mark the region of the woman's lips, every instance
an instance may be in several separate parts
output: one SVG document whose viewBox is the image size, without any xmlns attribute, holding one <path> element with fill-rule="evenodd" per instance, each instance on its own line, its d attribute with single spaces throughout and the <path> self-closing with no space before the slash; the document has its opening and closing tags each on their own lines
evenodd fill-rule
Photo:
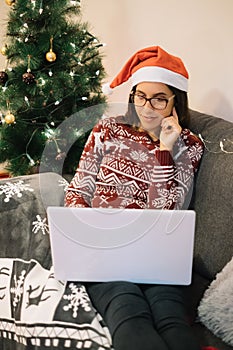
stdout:
<svg viewBox="0 0 233 350">
<path fill-rule="evenodd" d="M 142 115 L 141 117 L 146 120 L 148 121 L 158 119 L 158 116 L 148 116 Z"/>
</svg>

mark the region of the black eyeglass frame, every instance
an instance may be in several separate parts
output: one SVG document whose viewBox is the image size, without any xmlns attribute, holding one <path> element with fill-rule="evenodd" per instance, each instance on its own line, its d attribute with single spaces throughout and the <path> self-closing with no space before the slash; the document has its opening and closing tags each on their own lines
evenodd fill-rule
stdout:
<svg viewBox="0 0 233 350">
<path fill-rule="evenodd" d="M 175 97 L 175 94 L 174 94 L 168 98 L 164 98 L 156 97 L 148 98 L 136 92 L 133 92 L 129 95 L 131 95 L 134 105 L 138 107 L 144 107 L 146 104 L 148 100 L 151 106 L 154 110 L 162 110 L 166 109 L 168 104 L 171 99 Z M 164 108 L 157 108 L 153 106 L 151 100 L 157 100 L 155 99 L 159 100 L 158 99 L 165 101 L 165 103 L 166 103 Z M 134 101 L 134 97 L 137 96 L 138 96 L 144 99 L 144 103 L 141 105 L 136 105 Z"/>
</svg>

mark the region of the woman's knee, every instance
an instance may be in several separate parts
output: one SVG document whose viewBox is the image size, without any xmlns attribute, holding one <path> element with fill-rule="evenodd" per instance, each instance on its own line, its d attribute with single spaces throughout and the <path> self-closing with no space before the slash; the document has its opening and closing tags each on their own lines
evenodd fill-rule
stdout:
<svg viewBox="0 0 233 350">
<path fill-rule="evenodd" d="M 132 283 L 121 281 L 123 282 L 119 282 L 103 283 L 93 284 L 87 288 L 93 303 L 96 308 L 100 313 L 105 320 L 109 327 L 111 333 L 113 334 L 118 327 L 123 323 L 128 320 L 136 318 L 136 319 L 140 318 L 149 320 L 151 323 L 151 315 L 149 306 L 146 300 L 144 295 L 141 290 L 138 286 Z"/>
<path fill-rule="evenodd" d="M 87 285 L 87 290 L 93 304 L 99 312 L 104 316 L 109 309 L 116 311 L 116 310 L 125 308 L 125 313 L 128 309 L 128 311 L 140 308 L 144 310 L 146 302 L 145 297 L 138 286 L 132 283 L 123 281 L 117 281 L 115 282 L 94 283 Z"/>
<path fill-rule="evenodd" d="M 146 297 L 150 304 L 153 303 L 157 302 L 161 302 L 165 300 L 168 301 L 168 300 L 176 302 L 183 304 L 184 302 L 184 297 L 183 292 L 181 288 L 177 286 L 163 285 L 150 285 L 152 286 L 147 286 L 143 289 Z"/>
<path fill-rule="evenodd" d="M 123 295 L 133 294 L 138 295 L 143 295 L 139 287 L 135 284 L 125 281 L 114 281 L 114 282 L 92 283 L 87 285 L 87 290 L 90 296 L 93 300 L 100 300 L 103 298 L 107 301 L 112 299 L 116 297 L 116 296 Z"/>
</svg>

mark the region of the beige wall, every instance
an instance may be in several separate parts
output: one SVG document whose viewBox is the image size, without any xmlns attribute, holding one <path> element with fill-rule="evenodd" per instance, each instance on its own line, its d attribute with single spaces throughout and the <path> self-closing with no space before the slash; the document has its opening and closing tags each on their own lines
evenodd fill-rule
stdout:
<svg viewBox="0 0 233 350">
<path fill-rule="evenodd" d="M 81 0 L 83 20 L 88 21 L 92 33 L 99 37 L 101 41 L 107 44 L 102 51 L 105 56 L 104 63 L 110 80 L 115 76 L 128 58 L 138 49 L 152 45 L 159 45 L 168 51 L 181 57 L 185 63 L 190 73 L 189 95 L 190 107 L 207 113 L 214 114 L 233 121 L 233 47 L 232 43 L 233 27 L 233 0 L 137 0 Z M 128 84 L 118 88 L 109 100 L 115 102 L 126 102 L 129 90 Z M 9 7 L 2 0 L 0 6 L 0 30 L 5 31 L 3 26 Z M 3 70 L 4 67 L 4 59 L 0 56 L 0 63 Z"/>
<path fill-rule="evenodd" d="M 113 0 L 82 0 L 83 18 L 90 22 L 93 33 L 99 37 L 107 45 L 104 50 L 106 56 L 104 62 L 110 80 L 114 77 L 125 62 L 134 52 L 141 48 L 152 45 L 159 45 L 168 51 L 183 58 L 190 74 L 189 95 L 190 107 L 208 113 L 212 113 L 233 121 L 233 46 L 232 42 L 233 30 L 233 0 Z M 111 97 L 111 101 L 126 101 L 125 95 L 129 92 L 128 86 L 121 87 Z"/>
</svg>

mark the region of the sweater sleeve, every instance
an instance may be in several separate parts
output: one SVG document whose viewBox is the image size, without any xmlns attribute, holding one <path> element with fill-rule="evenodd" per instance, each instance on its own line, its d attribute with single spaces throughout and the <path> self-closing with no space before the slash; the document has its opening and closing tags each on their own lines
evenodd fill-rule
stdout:
<svg viewBox="0 0 233 350">
<path fill-rule="evenodd" d="M 184 129 L 174 147 L 172 156 L 169 151 L 163 151 L 157 150 L 155 153 L 156 161 L 151 178 L 151 182 L 148 194 L 148 207 L 155 209 L 181 209 L 184 203 L 186 197 L 192 188 L 195 172 L 197 171 L 203 152 L 203 145 L 200 139 L 191 133 L 188 129 Z"/>
<path fill-rule="evenodd" d="M 91 207 L 91 203 L 95 189 L 95 185 L 96 179 L 99 169 L 100 163 L 102 158 L 103 138 L 103 133 L 102 125 L 101 121 L 93 128 L 85 145 L 84 149 L 80 158 L 79 164 L 75 174 L 70 184 L 69 185 L 65 195 L 65 206 L 70 207 Z"/>
</svg>

